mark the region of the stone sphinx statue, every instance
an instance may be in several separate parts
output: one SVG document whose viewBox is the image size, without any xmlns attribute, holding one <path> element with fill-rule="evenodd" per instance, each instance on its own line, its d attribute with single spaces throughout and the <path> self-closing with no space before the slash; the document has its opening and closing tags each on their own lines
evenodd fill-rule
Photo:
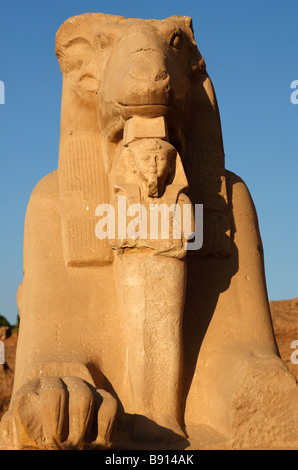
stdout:
<svg viewBox="0 0 298 470">
<path fill-rule="evenodd" d="M 174 16 L 163 20 L 145 20 L 93 13 L 70 18 L 60 28 L 56 37 L 56 52 L 63 76 L 60 149 L 58 169 L 41 180 L 32 193 L 26 214 L 24 244 L 24 279 L 18 290 L 18 305 L 21 319 L 14 386 L 10 407 L 1 422 L 0 435 L 2 449 L 75 447 L 80 448 L 156 449 L 259 448 L 298 448 L 298 394 L 296 380 L 280 358 L 273 331 L 266 289 L 262 247 L 255 208 L 245 184 L 238 176 L 226 170 L 219 113 L 214 90 L 194 38 L 191 18 Z M 167 208 L 168 236 L 164 236 L 156 225 L 161 207 Z M 182 219 L 189 222 L 187 231 L 177 230 Z M 203 220 L 195 214 L 203 206 Z"/>
</svg>

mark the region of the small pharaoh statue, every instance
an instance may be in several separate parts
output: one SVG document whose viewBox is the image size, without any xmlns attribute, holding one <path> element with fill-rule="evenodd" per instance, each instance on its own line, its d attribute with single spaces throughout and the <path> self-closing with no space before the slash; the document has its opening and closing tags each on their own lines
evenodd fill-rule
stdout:
<svg viewBox="0 0 298 470">
<path fill-rule="evenodd" d="M 133 134 L 127 142 L 120 156 L 115 177 L 115 195 L 113 203 L 116 215 L 118 214 L 116 234 L 122 234 L 116 239 L 110 240 L 111 245 L 118 250 L 127 247 L 145 247 L 172 257 L 184 258 L 186 251 L 186 239 L 193 231 L 194 226 L 191 202 L 184 192 L 188 186 L 181 159 L 175 147 L 162 137 L 167 133 L 160 131 L 151 136 L 140 136 L 136 131 L 137 137 Z M 130 221 L 129 220 L 136 212 L 138 212 L 138 217 Z M 163 118 L 160 124 L 163 131 L 165 124 Z M 122 216 L 125 211 L 128 217 L 124 220 Z M 127 229 L 122 231 L 124 223 Z M 122 225 L 119 233 L 120 221 Z"/>
<path fill-rule="evenodd" d="M 181 231 L 181 213 L 184 206 L 191 207 L 190 201 L 184 193 L 188 185 L 180 157 L 177 151 L 166 139 L 165 122 L 163 118 L 152 119 L 134 118 L 127 125 L 124 141 L 125 145 L 121 153 L 116 167 L 114 185 L 115 193 L 114 206 L 118 227 L 118 239 L 109 240 L 115 251 L 115 273 L 118 283 L 126 326 L 126 336 L 128 371 L 128 380 L 131 393 L 131 406 L 134 416 L 134 435 L 136 439 L 149 439 L 168 430 L 175 435 L 184 436 L 181 426 L 182 360 L 182 323 L 186 275 L 185 257 L 186 253 L 186 240 Z M 166 227 L 156 227 L 160 207 L 166 208 L 166 217 L 161 217 Z M 138 217 L 127 224 L 128 216 L 135 215 L 135 211 L 139 213 Z M 127 211 L 127 218 L 122 215 Z"/>
</svg>

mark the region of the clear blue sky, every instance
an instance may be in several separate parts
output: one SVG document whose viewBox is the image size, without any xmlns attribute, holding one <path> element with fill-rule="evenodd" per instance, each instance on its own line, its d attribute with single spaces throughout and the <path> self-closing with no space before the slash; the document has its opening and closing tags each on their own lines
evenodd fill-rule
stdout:
<svg viewBox="0 0 298 470">
<path fill-rule="evenodd" d="M 0 0 L 0 80 L 5 83 L 5 104 L 0 106 L 0 312 L 13 323 L 17 317 L 16 297 L 17 287 L 22 278 L 23 227 L 26 208 L 32 189 L 43 176 L 57 168 L 58 154 L 61 88 L 61 75 L 54 52 L 55 34 L 61 23 L 70 16 L 87 12 L 99 12 L 134 17 L 162 19 L 174 14 L 192 16 L 196 40 L 205 60 L 217 94 L 222 122 L 227 168 L 240 175 L 246 182 L 251 192 L 257 209 L 264 248 L 268 291 L 270 300 L 298 297 L 298 200 L 298 141 L 298 106 L 291 103 L 291 83 L 298 78 L 298 0 L 251 0 L 247 2 L 236 0 L 147 1 L 38 0 Z"/>
</svg>

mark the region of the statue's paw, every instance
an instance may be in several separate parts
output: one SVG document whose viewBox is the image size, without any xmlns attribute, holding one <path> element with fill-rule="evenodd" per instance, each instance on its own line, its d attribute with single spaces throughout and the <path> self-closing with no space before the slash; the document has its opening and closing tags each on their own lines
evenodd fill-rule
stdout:
<svg viewBox="0 0 298 470">
<path fill-rule="evenodd" d="M 52 448 L 57 449 L 99 447 L 108 447 L 111 443 L 112 435 L 117 409 L 117 402 L 109 393 L 103 390 L 97 390 L 83 380 L 77 377 L 43 377 L 29 382 L 21 387 L 14 395 L 9 411 L 3 416 L 0 426 L 0 441 L 3 449 L 47 449 Z"/>
</svg>

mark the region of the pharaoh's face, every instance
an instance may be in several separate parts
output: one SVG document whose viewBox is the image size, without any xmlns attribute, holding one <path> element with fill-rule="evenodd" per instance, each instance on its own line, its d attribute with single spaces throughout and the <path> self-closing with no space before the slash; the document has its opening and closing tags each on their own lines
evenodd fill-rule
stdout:
<svg viewBox="0 0 298 470">
<path fill-rule="evenodd" d="M 171 170 L 173 158 L 176 152 L 173 146 L 166 142 L 155 140 L 157 139 L 144 139 L 144 140 L 133 143 L 130 148 L 132 152 L 132 162 L 134 170 L 145 185 L 148 189 L 148 195 L 156 197 L 162 188 L 168 175 Z"/>
</svg>

